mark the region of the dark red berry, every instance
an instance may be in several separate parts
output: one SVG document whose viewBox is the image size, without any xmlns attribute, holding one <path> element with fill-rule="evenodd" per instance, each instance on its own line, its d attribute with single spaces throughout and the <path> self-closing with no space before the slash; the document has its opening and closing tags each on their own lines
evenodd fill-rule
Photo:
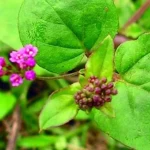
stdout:
<svg viewBox="0 0 150 150">
<path fill-rule="evenodd" d="M 94 83 L 96 86 L 100 86 L 101 83 L 100 80 L 96 79 L 94 82 Z"/>
<path fill-rule="evenodd" d="M 105 83 L 107 82 L 107 79 L 106 78 L 102 78 L 102 82 Z"/>
<path fill-rule="evenodd" d="M 106 96 L 105 99 L 106 102 L 110 102 L 111 101 L 111 97 L 110 96 Z"/>
<path fill-rule="evenodd" d="M 107 88 L 106 84 L 102 84 L 101 87 L 102 90 Z"/>
<path fill-rule="evenodd" d="M 95 94 L 100 94 L 101 90 L 101 88 L 100 87 L 96 87 L 95 90 Z"/>
<path fill-rule="evenodd" d="M 118 94 L 118 91 L 115 89 L 112 90 L 112 95 L 114 95 Z"/>
<path fill-rule="evenodd" d="M 99 95 L 94 95 L 93 97 L 93 101 L 96 102 L 98 102 L 100 98 Z"/>
<path fill-rule="evenodd" d="M 109 89 L 108 88 L 105 92 L 106 95 L 110 95 L 111 94 L 111 90 Z"/>
<path fill-rule="evenodd" d="M 110 89 L 113 88 L 114 84 L 113 86 L 113 83 L 109 83 L 107 87 Z"/>
<path fill-rule="evenodd" d="M 76 93 L 74 97 L 75 99 L 76 104 L 78 104 L 80 109 L 87 110 L 92 109 L 94 107 L 98 108 L 102 106 L 107 102 L 110 102 L 112 98 L 111 99 L 111 95 L 115 95 L 117 94 L 117 90 L 114 87 L 113 83 L 111 82 L 107 83 L 107 79 L 106 78 L 102 78 L 101 80 L 94 76 L 93 76 L 88 79 L 89 83 L 81 90 Z"/>
</svg>

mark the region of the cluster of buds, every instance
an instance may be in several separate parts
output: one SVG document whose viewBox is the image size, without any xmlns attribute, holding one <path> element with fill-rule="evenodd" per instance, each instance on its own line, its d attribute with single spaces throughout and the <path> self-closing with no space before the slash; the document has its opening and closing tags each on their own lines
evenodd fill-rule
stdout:
<svg viewBox="0 0 150 150">
<path fill-rule="evenodd" d="M 10 77 L 10 81 L 13 87 L 14 86 L 18 86 L 23 83 L 23 79 L 25 78 L 27 80 L 34 80 L 36 78 L 36 74 L 33 70 L 33 69 L 36 64 L 36 62 L 34 58 L 36 55 L 38 51 L 38 49 L 30 44 L 31 45 L 26 45 L 26 46 L 17 51 L 13 51 L 10 53 L 10 57 L 9 59 L 12 64 L 13 62 L 13 65 L 7 65 L 5 59 L 2 57 L 0 57 L 0 77 L 4 76 L 5 75 L 9 75 Z"/>
<path fill-rule="evenodd" d="M 78 105 L 80 109 L 85 110 L 89 110 L 93 108 L 94 107 L 96 108 L 100 108 L 102 106 L 107 102 L 111 102 L 112 96 L 117 94 L 117 90 L 114 87 L 113 83 L 111 82 L 107 82 L 107 80 L 106 78 L 102 78 L 101 80 L 94 76 L 93 76 L 89 78 L 88 83 L 84 88 L 76 93 L 74 97 L 75 99 L 76 104 Z"/>
</svg>

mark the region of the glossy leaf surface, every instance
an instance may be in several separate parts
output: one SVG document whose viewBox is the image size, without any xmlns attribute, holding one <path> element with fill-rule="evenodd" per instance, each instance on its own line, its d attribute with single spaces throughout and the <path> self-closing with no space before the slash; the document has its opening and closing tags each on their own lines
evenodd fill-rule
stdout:
<svg viewBox="0 0 150 150">
<path fill-rule="evenodd" d="M 115 63 L 117 71 L 119 72 L 121 77 L 120 81 L 117 81 L 116 86 L 118 90 L 118 95 L 114 96 L 112 102 L 112 106 L 115 112 L 115 118 L 111 118 L 103 114 L 97 110 L 93 111 L 93 117 L 96 122 L 101 129 L 112 137 L 118 140 L 126 145 L 139 150 L 145 150 L 149 149 L 150 145 L 150 133 L 149 135 L 150 127 L 150 122 L 149 124 L 150 116 L 150 87 L 150 83 L 149 85 L 150 80 L 149 76 L 150 70 L 150 48 L 149 50 L 150 44 L 149 45 L 150 38 L 150 34 L 143 34 L 138 40 L 127 42 L 121 45 L 118 49 L 116 53 Z"/>
<path fill-rule="evenodd" d="M 95 0 L 87 1 L 89 0 L 62 0 L 58 1 L 54 0 L 25 0 L 21 10 L 19 20 L 19 24 L 20 36 L 23 44 L 31 43 L 39 48 L 39 53 L 37 57 L 37 63 L 42 67 L 52 72 L 60 73 L 71 70 L 73 68 L 80 62 L 83 57 L 85 51 L 94 50 L 109 33 L 113 38 L 117 31 L 118 27 L 118 20 L 116 10 L 112 0 L 103 1 Z"/>
<path fill-rule="evenodd" d="M 78 111 L 78 108 L 76 104 L 75 103 L 74 98 L 74 94 L 80 89 L 80 85 L 77 83 L 76 83 L 65 89 L 63 89 L 51 95 L 48 102 L 45 106 L 40 115 L 39 121 L 40 125 L 40 129 L 47 129 L 47 128 L 61 125 L 69 121 L 74 118 Z"/>
</svg>

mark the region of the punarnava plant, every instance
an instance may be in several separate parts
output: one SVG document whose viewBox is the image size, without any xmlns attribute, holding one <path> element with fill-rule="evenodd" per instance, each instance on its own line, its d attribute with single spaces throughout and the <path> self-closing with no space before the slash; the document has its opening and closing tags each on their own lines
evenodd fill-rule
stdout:
<svg viewBox="0 0 150 150">
<path fill-rule="evenodd" d="M 0 76 L 9 75 L 12 86 L 18 86 L 23 83 L 23 79 L 34 80 L 37 76 L 33 69 L 36 63 L 43 68 L 51 72 L 59 74 L 67 72 L 71 70 L 77 66 L 86 55 L 87 61 L 85 67 L 78 71 L 78 82 L 74 83 L 68 87 L 55 92 L 50 96 L 48 101 L 41 112 L 39 119 L 40 130 L 61 125 L 74 118 L 80 110 L 87 112 L 90 116 L 97 124 L 99 128 L 115 139 L 129 146 L 138 150 L 148 150 L 150 147 L 150 114 L 150 33 L 146 33 L 142 35 L 136 40 L 129 41 L 122 44 L 115 51 L 113 39 L 117 33 L 118 27 L 118 18 L 116 9 L 112 0 L 32 0 L 25 0 L 20 10 L 19 17 L 19 31 L 21 42 L 25 46 L 18 51 L 14 51 L 10 53 L 10 58 L 11 64 L 7 64 L 4 58 L 0 56 Z"/>
</svg>

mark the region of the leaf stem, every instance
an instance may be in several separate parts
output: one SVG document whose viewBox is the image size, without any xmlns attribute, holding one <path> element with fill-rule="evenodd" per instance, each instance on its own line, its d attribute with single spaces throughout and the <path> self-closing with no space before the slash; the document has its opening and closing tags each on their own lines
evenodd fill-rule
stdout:
<svg viewBox="0 0 150 150">
<path fill-rule="evenodd" d="M 6 148 L 6 150 L 15 150 L 16 148 L 16 143 L 20 128 L 21 121 L 20 114 L 20 109 L 19 105 L 17 105 L 12 116 L 12 126 L 9 134 L 8 141 Z"/>
<path fill-rule="evenodd" d="M 126 30 L 127 27 L 138 20 L 139 18 L 140 20 L 140 18 L 150 6 L 150 0 L 147 0 L 135 13 L 127 22 L 121 29 L 120 31 L 123 32 L 125 30 Z"/>
<path fill-rule="evenodd" d="M 68 77 L 73 76 L 79 75 L 79 71 L 76 72 L 68 74 L 66 74 L 54 77 L 38 77 L 35 79 L 44 80 L 56 80 Z"/>
</svg>

